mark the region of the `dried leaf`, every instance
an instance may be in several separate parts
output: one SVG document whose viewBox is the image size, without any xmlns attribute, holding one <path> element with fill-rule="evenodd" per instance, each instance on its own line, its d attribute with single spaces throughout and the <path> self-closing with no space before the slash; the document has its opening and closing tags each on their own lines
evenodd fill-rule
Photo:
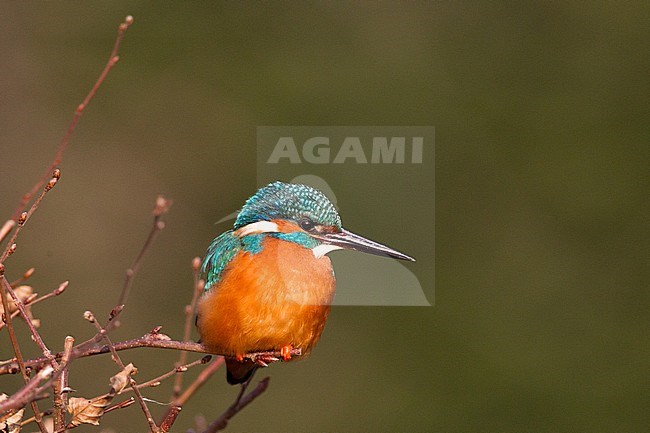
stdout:
<svg viewBox="0 0 650 433">
<path fill-rule="evenodd" d="M 0 422 L 0 431 L 4 433 L 19 433 L 21 430 L 22 424 L 21 424 L 25 409 L 24 408 L 19 410 L 15 413 L 2 422 Z"/>
<path fill-rule="evenodd" d="M 3 415 L 0 419 L 0 432 L 5 433 L 20 433 L 22 425 L 21 424 L 25 409 L 23 408 L 17 411 L 11 411 Z M 5 400 L 9 397 L 5 394 L 3 392 L 0 396 L 0 402 Z"/>
<path fill-rule="evenodd" d="M 111 377 L 109 383 L 111 387 L 112 392 L 115 394 L 121 393 L 123 389 L 129 385 L 129 380 L 130 376 L 136 374 L 137 370 L 132 363 L 129 363 L 124 369 L 115 375 Z"/>
<path fill-rule="evenodd" d="M 36 319 L 33 317 L 29 303 L 35 299 L 38 294 L 34 292 L 33 287 L 28 285 L 22 285 L 15 288 L 14 292 L 19 300 L 23 303 L 28 317 L 32 323 L 36 328 L 40 327 L 40 320 Z M 9 312 L 13 314 L 18 309 L 14 301 L 11 297 L 8 297 L 8 304 Z M 3 305 L 0 304 L 0 315 L 4 313 Z"/>
<path fill-rule="evenodd" d="M 98 425 L 101 418 L 104 413 L 105 409 L 110 403 L 113 398 L 113 395 L 104 395 L 91 400 L 83 398 L 69 397 L 67 410 L 72 416 L 70 423 L 75 426 L 86 424 Z"/>
<path fill-rule="evenodd" d="M 26 285 L 22 285 L 13 289 L 16 296 L 20 301 L 24 303 L 29 298 L 34 295 L 33 287 Z M 8 294 L 7 296 L 9 311 L 11 314 L 17 310 L 15 303 L 11 297 Z M 3 305 L 0 305 L 0 313 L 4 313 Z"/>
</svg>

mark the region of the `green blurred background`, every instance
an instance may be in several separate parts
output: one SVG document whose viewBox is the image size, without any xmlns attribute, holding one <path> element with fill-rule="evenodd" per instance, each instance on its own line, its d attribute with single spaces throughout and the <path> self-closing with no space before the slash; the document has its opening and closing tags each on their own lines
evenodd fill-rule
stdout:
<svg viewBox="0 0 650 433">
<path fill-rule="evenodd" d="M 118 23 L 129 13 L 136 19 L 123 44 L 121 60 L 83 118 L 61 166 L 64 177 L 21 235 L 17 254 L 6 263 L 11 279 L 32 265 L 38 269 L 31 282 L 41 294 L 70 279 L 66 295 L 33 308 L 43 322 L 43 336 L 58 351 L 67 333 L 82 341 L 93 333 L 81 314 L 89 308 L 101 317 L 114 305 L 124 272 L 145 238 L 156 193 L 175 199 L 164 230 L 140 272 L 116 339 L 135 337 L 159 324 L 174 338 L 182 335 L 182 312 L 191 291 L 190 260 L 203 252 L 219 229 L 213 222 L 237 208 L 256 187 L 256 127 L 260 125 L 432 125 L 436 127 L 435 257 L 431 254 L 434 220 L 402 222 L 404 210 L 387 208 L 380 218 L 368 218 L 367 206 L 348 204 L 345 217 L 357 230 L 402 249 L 419 259 L 412 267 L 434 307 L 414 308 L 343 307 L 334 309 L 320 345 L 308 361 L 264 370 L 273 377 L 269 391 L 233 420 L 230 431 L 240 431 L 641 432 L 649 426 L 650 386 L 648 203 L 650 34 L 648 2 L 362 3 L 232 3 L 76 2 L 4 3 L 1 16 L 0 107 L 0 204 L 5 218 L 46 167 L 72 115 L 106 61 Z M 197 413 L 213 419 L 231 402 L 238 389 L 227 386 L 220 372 L 182 411 L 176 432 L 192 426 Z M 115 365 L 107 357 L 77 362 L 70 381 L 80 396 L 103 394 Z M 168 351 L 140 350 L 123 353 L 142 370 L 135 379 L 144 380 L 167 370 L 177 355 Z M 106 416 L 102 426 L 122 432 L 144 431 L 147 425 L 136 406 Z M 169 397 L 170 383 L 145 394 L 160 401 Z M 19 377 L 0 378 L 1 390 L 16 389 Z M 10 357 L 8 338 L 1 337 L 0 355 Z M 21 330 L 28 357 L 38 353 Z"/>
</svg>

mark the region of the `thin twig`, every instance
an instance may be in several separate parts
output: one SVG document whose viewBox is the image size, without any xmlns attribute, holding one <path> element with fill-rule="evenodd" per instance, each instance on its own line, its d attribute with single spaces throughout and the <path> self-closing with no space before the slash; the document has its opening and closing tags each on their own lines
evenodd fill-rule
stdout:
<svg viewBox="0 0 650 433">
<path fill-rule="evenodd" d="M 132 397 L 128 399 L 114 405 L 108 407 L 104 410 L 104 414 L 118 409 L 122 409 L 131 406 L 136 400 Z M 58 430 L 54 430 L 55 433 L 63 433 L 68 430 L 74 429 L 80 426 L 80 425 L 70 423 L 63 428 Z M 27 423 L 32 421 L 32 418 L 22 423 L 23 427 Z"/>
<path fill-rule="evenodd" d="M 24 319 L 32 335 L 33 339 L 39 347 L 44 355 L 49 361 L 54 369 L 58 369 L 59 365 L 54 356 L 45 344 L 40 335 L 34 326 L 21 300 L 16 295 L 4 275 L 0 275 L 0 284 L 2 284 L 4 291 L 8 292 L 12 298 L 16 307 L 17 307 Z"/>
<path fill-rule="evenodd" d="M 138 271 L 142 263 L 143 258 L 158 234 L 165 226 L 164 222 L 160 221 L 161 216 L 167 212 L 173 201 L 164 198 L 161 194 L 156 199 L 156 205 L 153 212 L 154 218 L 153 225 L 145 242 L 141 250 L 130 267 L 126 272 L 124 284 L 117 305 L 125 305 L 135 275 Z"/>
<path fill-rule="evenodd" d="M 64 292 L 68 285 L 69 281 L 65 281 L 60 284 L 58 288 L 40 297 L 29 298 L 22 303 L 26 306 L 31 306 L 41 302 L 52 297 L 57 296 Z M 11 317 L 13 318 L 22 313 L 18 310 L 11 313 Z M 0 329 L 4 328 L 4 322 L 0 322 Z M 14 283 L 11 283 L 12 287 L 15 287 Z"/>
<path fill-rule="evenodd" d="M 43 381 L 48 379 L 52 374 L 54 370 L 51 366 L 47 366 L 42 369 L 18 391 L 11 396 L 11 398 L 0 402 L 0 415 L 10 410 L 22 407 L 29 403 L 34 401 L 42 392 L 46 387 L 38 387 Z"/>
<path fill-rule="evenodd" d="M 242 395 L 247 388 L 243 387 L 239 395 L 235 401 L 220 417 L 210 424 L 206 430 L 202 433 L 214 433 L 224 429 L 227 425 L 230 419 L 264 392 L 268 387 L 270 377 L 266 377 L 260 381 L 254 390 L 244 396 Z"/>
<path fill-rule="evenodd" d="M 224 363 L 224 357 L 220 357 L 210 364 L 204 369 L 201 372 L 185 391 L 171 402 L 168 411 L 160 418 L 164 421 L 161 422 L 161 429 L 165 432 L 169 431 L 173 425 L 180 411 L 185 404 L 207 381 Z"/>
<path fill-rule="evenodd" d="M 71 354 L 74 342 L 74 338 L 70 336 L 66 336 L 64 344 L 64 349 L 59 370 L 59 377 L 54 382 L 53 388 L 54 396 L 54 430 L 57 431 L 61 430 L 65 431 L 66 422 L 65 421 L 65 412 L 67 405 L 68 370 L 67 366 L 70 361 Z"/>
<path fill-rule="evenodd" d="M 15 288 L 17 285 L 21 284 L 31 277 L 36 269 L 33 267 L 25 271 L 22 276 L 18 279 L 14 281 L 11 282 L 11 286 Z"/>
<path fill-rule="evenodd" d="M 122 312 L 129 294 L 133 280 L 142 263 L 142 260 L 160 231 L 164 229 L 165 225 L 161 218 L 169 209 L 172 204 L 172 200 L 166 199 L 160 194 L 157 198 L 153 213 L 154 218 L 152 227 L 143 246 L 130 267 L 126 272 L 125 279 L 117 305 L 111 312 L 108 320 L 103 328 L 108 332 L 115 328 L 117 322 L 116 318 Z M 76 351 L 82 351 L 98 343 L 102 338 L 98 333 L 92 338 L 83 342 L 76 348 Z"/>
<path fill-rule="evenodd" d="M 194 287 L 192 298 L 190 304 L 185 307 L 185 321 L 183 337 L 183 341 L 189 341 L 192 327 L 192 320 L 196 307 L 197 301 L 205 286 L 205 282 L 200 277 L 200 269 L 201 261 L 200 257 L 195 257 L 192 262 L 192 266 L 194 283 L 193 287 Z M 176 375 L 173 390 L 173 397 L 176 398 L 181 393 L 182 387 L 182 381 L 183 375 L 180 374 Z M 187 361 L 187 351 L 181 351 L 177 365 L 184 365 Z"/>
<path fill-rule="evenodd" d="M 112 406 L 108 407 L 104 412 L 105 413 L 118 409 L 120 409 L 131 406 L 135 402 L 135 398 L 134 397 L 130 397 L 130 398 Z"/>
<path fill-rule="evenodd" d="M 4 284 L 0 284 L 0 295 L 3 307 L 3 319 L 6 324 L 18 366 L 26 386 L 30 383 L 30 379 L 27 373 L 18 341 L 16 337 L 12 321 L 11 314 L 8 314 L 9 311 L 7 295 Z M 40 416 L 40 410 L 36 401 L 29 401 L 35 416 L 35 420 L 39 428 L 42 433 L 47 433 L 47 430 Z M 0 262 L 0 275 L 4 281 L 6 281 L 4 274 L 4 265 Z M 8 404 L 11 399 L 7 399 L 4 403 Z"/>
<path fill-rule="evenodd" d="M 156 424 L 150 411 L 141 393 L 140 392 L 134 379 L 129 374 L 128 379 L 129 385 L 133 391 L 138 402 L 146 418 L 151 433 L 158 433 L 160 430 Z M 121 370 L 125 370 L 125 366 L 113 345 L 104 328 L 98 323 L 93 314 L 89 311 L 87 311 L 84 316 L 88 320 L 95 325 L 98 333 L 102 335 L 103 339 L 105 340 L 112 355 L 112 358 Z"/>
<path fill-rule="evenodd" d="M 15 219 L 11 219 L 6 221 L 0 229 L 0 242 L 4 240 L 11 230 L 15 227 L 16 223 Z"/>
<path fill-rule="evenodd" d="M 21 422 L 21 427 L 23 427 L 33 422 L 35 422 L 35 417 L 33 416 L 31 417 L 26 419 Z M 52 409 L 47 409 L 42 412 L 41 412 L 40 416 L 43 417 L 48 416 L 52 414 Z"/>
<path fill-rule="evenodd" d="M 15 242 L 19 234 L 27 221 L 35 211 L 45 196 L 56 184 L 61 175 L 60 169 L 55 169 L 49 173 L 51 173 L 51 177 L 48 183 L 46 184 L 41 193 L 31 206 L 29 211 L 20 213 L 20 214 L 17 218 L 17 227 L 7 244 L 5 249 L 0 257 L 0 263 L 2 263 L 16 250 L 16 244 Z"/>
<path fill-rule="evenodd" d="M 48 396 L 42 396 L 44 391 L 52 386 L 51 382 L 56 382 L 60 378 L 62 374 L 67 373 L 67 368 L 72 359 L 71 353 L 66 353 L 70 350 L 67 346 L 73 343 L 72 337 L 67 337 L 65 347 L 63 353 L 58 353 L 55 358 L 60 359 L 59 369 L 54 371 L 50 378 L 43 384 L 33 391 L 31 400 L 25 401 L 29 394 L 25 394 L 25 386 L 17 392 L 2 402 L 0 412 L 13 409 L 17 409 L 24 406 L 28 403 L 32 403 Z M 42 413 L 34 412 L 38 423 L 44 414 L 51 414 L 47 411 Z M 49 365 L 41 369 L 39 373 L 45 369 L 53 368 Z M 49 359 L 42 357 L 43 363 L 47 363 Z M 67 340 L 72 339 L 70 343 Z"/>
<path fill-rule="evenodd" d="M 160 382 L 180 372 L 185 372 L 190 368 L 195 366 L 209 363 L 211 359 L 211 355 L 207 355 L 202 358 L 182 366 L 177 367 L 159 376 L 142 383 L 137 384 L 137 388 L 141 389 L 149 387 L 155 387 L 160 385 Z M 116 394 L 119 395 L 131 390 L 131 388 L 125 388 Z M 110 394 L 105 394 L 99 398 L 108 396 Z"/>
<path fill-rule="evenodd" d="M 211 355 L 207 355 L 199 359 L 194 361 L 180 366 L 176 366 L 171 370 L 157 377 L 145 382 L 143 382 L 137 385 L 139 389 L 147 387 L 154 387 L 159 386 L 160 382 L 172 376 L 177 374 L 181 374 L 189 370 L 188 369 L 198 365 L 201 365 L 209 363 L 212 357 Z"/>
<path fill-rule="evenodd" d="M 109 59 L 97 80 L 81 104 L 76 109 L 72 120 L 68 127 L 64 136 L 58 146 L 53 160 L 42 176 L 32 188 L 32 189 L 23 196 L 14 213 L 11 220 L 16 220 L 26 205 L 46 181 L 51 172 L 61 163 L 63 154 L 67 147 L 70 139 L 84 111 L 106 78 L 110 71 L 119 60 L 118 53 L 124 34 L 128 28 L 133 22 L 133 16 L 127 16 L 124 21 L 118 28 L 118 33 L 112 50 Z"/>
</svg>

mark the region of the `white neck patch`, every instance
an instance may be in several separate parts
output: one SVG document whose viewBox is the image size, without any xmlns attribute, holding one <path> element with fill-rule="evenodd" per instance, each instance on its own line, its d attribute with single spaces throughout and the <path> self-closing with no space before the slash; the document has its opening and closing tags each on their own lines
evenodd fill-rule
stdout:
<svg viewBox="0 0 650 433">
<path fill-rule="evenodd" d="M 233 233 L 240 238 L 251 234 L 255 234 L 273 232 L 278 232 L 279 229 L 276 223 L 268 221 L 260 221 L 253 223 L 249 224 L 241 228 Z"/>
<path fill-rule="evenodd" d="M 332 251 L 342 249 L 341 247 L 334 245 L 324 244 L 322 244 L 312 248 L 312 252 L 316 258 L 320 258 Z"/>
</svg>

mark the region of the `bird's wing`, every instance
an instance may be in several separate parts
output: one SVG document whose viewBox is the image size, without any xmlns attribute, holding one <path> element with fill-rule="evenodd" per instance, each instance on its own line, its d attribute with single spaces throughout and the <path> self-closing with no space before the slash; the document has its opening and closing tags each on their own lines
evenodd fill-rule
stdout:
<svg viewBox="0 0 650 433">
<path fill-rule="evenodd" d="M 219 281 L 222 276 L 224 270 L 228 264 L 244 247 L 240 239 L 232 234 L 233 230 L 228 230 L 214 239 L 208 249 L 201 268 L 202 277 L 205 282 L 205 289 L 207 290 Z"/>
</svg>

